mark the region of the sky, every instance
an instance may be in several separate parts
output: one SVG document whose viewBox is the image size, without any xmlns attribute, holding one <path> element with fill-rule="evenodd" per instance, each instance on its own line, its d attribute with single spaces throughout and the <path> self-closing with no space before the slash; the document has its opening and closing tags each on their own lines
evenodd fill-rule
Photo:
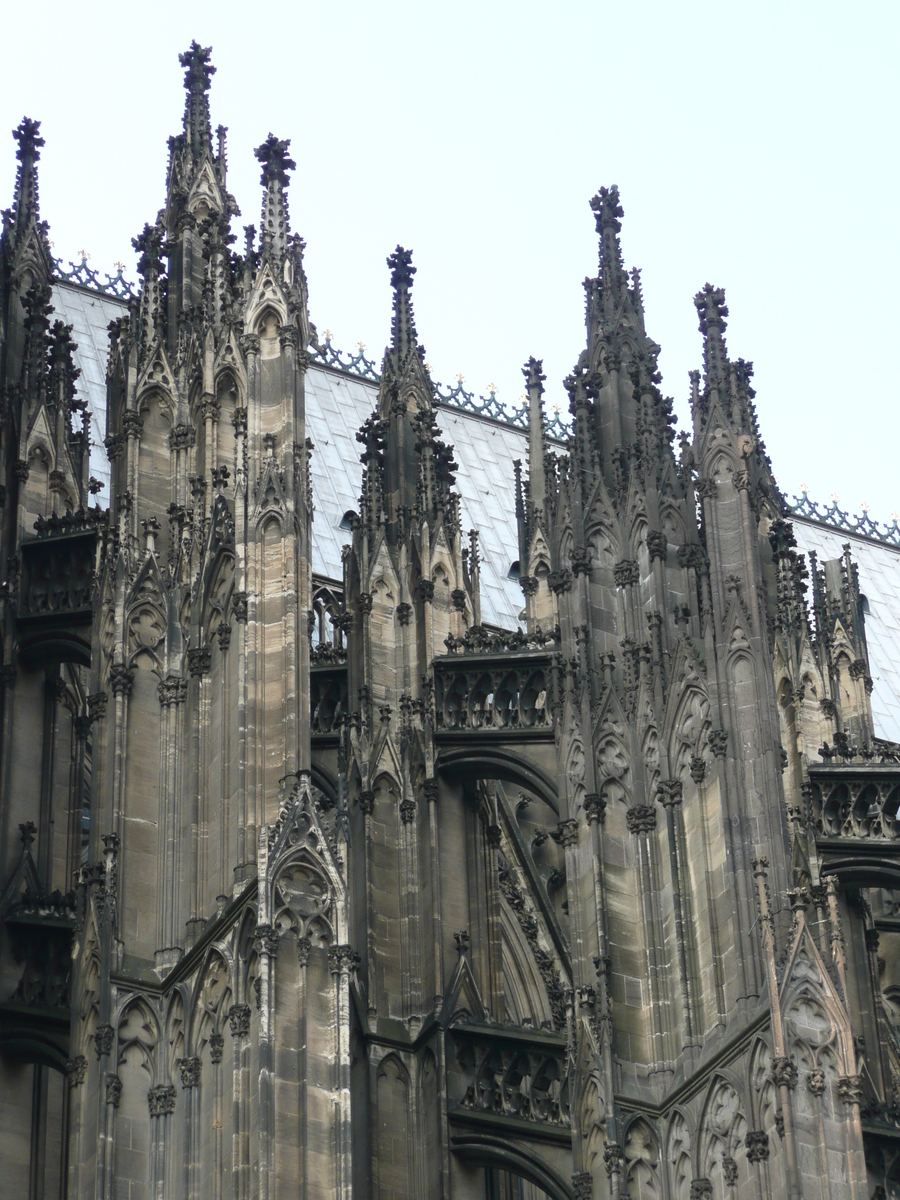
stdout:
<svg viewBox="0 0 900 1200">
<path fill-rule="evenodd" d="M 896 221 L 899 3 L 784 0 L 780 3 L 521 3 L 228 3 L 50 4 L 12 7 L 0 27 L 5 44 L 30 46 L 28 53 L 6 54 L 0 81 L 0 132 L 26 115 L 42 121 L 41 206 L 58 256 L 71 260 L 87 249 L 92 269 L 135 271 L 131 239 L 164 203 L 167 136 L 180 131 L 184 96 L 178 55 L 194 39 L 213 48 L 212 121 L 229 127 L 229 187 L 243 211 L 234 228 L 260 221 L 259 167 L 251 151 L 271 132 L 290 141 L 297 167 L 290 189 L 292 227 L 306 239 L 311 318 L 338 346 L 380 359 L 391 328 L 388 255 L 398 242 L 414 250 L 416 322 L 435 379 L 485 394 L 492 382 L 500 399 L 515 405 L 523 389 L 520 367 L 530 354 L 544 359 L 548 404 L 566 405 L 562 382 L 585 343 L 583 278 L 597 271 L 597 238 L 588 201 L 601 185 L 618 184 L 625 213 L 622 237 L 625 265 L 641 267 L 648 332 L 660 345 L 663 386 L 687 426 L 688 370 L 701 365 L 701 341 L 692 297 L 707 280 L 727 290 L 729 356 L 753 360 L 762 433 L 783 491 L 825 502 L 835 493 L 842 508 L 885 521 L 900 505 L 896 460 L 898 383 L 891 358 L 900 327 L 899 253 Z M 10 203 L 15 173 L 14 143 L 1 135 L 0 206 Z"/>
</svg>

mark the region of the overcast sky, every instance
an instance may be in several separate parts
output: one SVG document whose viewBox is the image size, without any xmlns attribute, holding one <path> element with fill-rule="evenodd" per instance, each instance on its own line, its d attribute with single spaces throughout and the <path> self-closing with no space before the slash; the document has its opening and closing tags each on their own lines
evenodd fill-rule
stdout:
<svg viewBox="0 0 900 1200">
<path fill-rule="evenodd" d="M 387 255 L 398 242 L 414 250 L 416 322 L 435 378 L 484 392 L 493 381 L 501 399 L 516 403 L 522 388 L 520 366 L 529 354 L 544 358 L 549 401 L 566 405 L 561 382 L 584 344 L 582 279 L 596 272 L 597 242 L 588 200 L 601 184 L 618 183 L 625 212 L 623 243 L 626 265 L 642 267 L 648 331 L 662 346 L 663 387 L 686 422 L 689 369 L 700 365 L 701 346 L 692 296 L 707 280 L 727 289 L 729 353 L 754 361 L 762 430 L 783 489 L 826 501 L 833 491 L 850 511 L 866 501 L 876 519 L 900 508 L 897 454 L 898 235 L 897 216 L 898 2 L 690 3 L 456 3 L 81 4 L 12 5 L 0 28 L 7 50 L 0 80 L 0 128 L 12 129 L 25 114 L 42 121 L 41 204 L 58 255 L 68 259 L 87 248 L 92 267 L 110 271 L 121 258 L 133 275 L 131 238 L 164 202 L 166 138 L 180 130 L 184 94 L 177 56 L 194 39 L 213 47 L 212 120 L 229 126 L 229 185 L 243 211 L 238 225 L 259 223 L 259 169 L 251 151 L 271 131 L 290 140 L 298 166 L 290 191 L 292 225 L 306 240 L 312 318 L 344 349 L 361 340 L 379 361 L 391 326 Z M 1 134 L 0 203 L 9 204 L 15 172 L 14 143 Z"/>
</svg>

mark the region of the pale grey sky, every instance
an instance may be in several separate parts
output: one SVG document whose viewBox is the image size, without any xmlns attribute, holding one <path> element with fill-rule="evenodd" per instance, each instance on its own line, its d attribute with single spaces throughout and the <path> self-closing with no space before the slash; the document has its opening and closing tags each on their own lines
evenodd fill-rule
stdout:
<svg viewBox="0 0 900 1200">
<path fill-rule="evenodd" d="M 588 200 L 601 184 L 618 183 L 625 211 L 623 242 L 626 265 L 642 267 L 648 331 L 662 346 L 663 386 L 686 422 L 687 371 L 701 362 L 693 295 L 707 280 L 727 289 L 730 354 L 754 360 L 761 426 L 781 484 L 791 494 L 804 482 L 819 501 L 835 491 L 846 509 L 867 501 L 876 519 L 898 509 L 896 341 L 900 314 L 896 220 L 899 4 L 871 0 L 768 3 L 473 3 L 117 4 L 18 6 L 3 19 L 4 67 L 0 82 L 0 205 L 10 201 L 15 169 L 11 130 L 25 114 L 42 121 L 41 203 L 58 255 L 72 259 L 83 246 L 101 271 L 121 258 L 134 270 L 130 239 L 163 203 L 167 137 L 179 131 L 184 97 L 177 55 L 194 39 L 213 47 L 212 119 L 229 127 L 230 187 L 243 211 L 238 225 L 259 222 L 259 169 L 251 151 L 270 131 L 290 139 L 298 166 L 290 191 L 292 224 L 306 238 L 312 319 L 347 350 L 360 338 L 379 360 L 391 324 L 387 255 L 399 241 L 415 251 L 417 325 L 436 379 L 451 382 L 459 371 L 476 392 L 495 381 L 500 398 L 514 403 L 523 388 L 519 368 L 529 354 L 544 358 L 549 400 L 565 403 L 561 382 L 584 343 L 582 278 L 596 270 L 596 239 Z"/>
</svg>

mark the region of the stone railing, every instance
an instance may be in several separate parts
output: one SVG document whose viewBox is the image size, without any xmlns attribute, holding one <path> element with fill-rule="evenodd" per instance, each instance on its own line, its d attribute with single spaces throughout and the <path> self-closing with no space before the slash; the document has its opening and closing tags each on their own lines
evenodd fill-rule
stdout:
<svg viewBox="0 0 900 1200">
<path fill-rule="evenodd" d="M 809 816 L 819 838 L 848 838 L 899 842 L 900 835 L 900 765 L 888 764 L 867 765 L 847 764 L 843 765 L 816 765 L 810 767 L 808 788 Z"/>
<path fill-rule="evenodd" d="M 550 676 L 550 660 L 548 656 L 530 656 L 512 660 L 485 662 L 479 665 L 458 663 L 445 659 L 435 660 L 435 722 L 437 731 L 539 730 L 551 727 Z"/>
<path fill-rule="evenodd" d="M 459 1107 L 473 1112 L 513 1118 L 569 1129 L 570 1121 L 564 1038 L 524 1027 L 468 1025 L 454 1023 L 451 1028 L 457 1049 L 457 1061 L 466 1081 L 466 1089 Z"/>
</svg>

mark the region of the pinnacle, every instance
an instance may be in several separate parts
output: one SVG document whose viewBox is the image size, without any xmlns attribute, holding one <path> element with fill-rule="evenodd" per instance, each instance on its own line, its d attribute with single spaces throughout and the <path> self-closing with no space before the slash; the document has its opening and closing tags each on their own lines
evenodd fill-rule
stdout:
<svg viewBox="0 0 900 1200">
<path fill-rule="evenodd" d="M 718 327 L 723 334 L 727 324 L 725 318 L 730 314 L 725 302 L 725 294 L 724 289 L 715 287 L 708 283 L 695 295 L 694 302 L 698 312 L 700 332 L 706 336 L 711 328 Z"/>
<path fill-rule="evenodd" d="M 418 347 L 411 295 L 412 282 L 417 269 L 412 265 L 412 252 L 398 245 L 395 250 L 387 259 L 387 264 L 391 269 L 391 285 L 394 290 L 391 349 L 399 355 L 400 363 L 404 362 L 415 347 L 420 357 L 424 359 L 424 347 Z"/>
<path fill-rule="evenodd" d="M 542 394 L 544 390 L 543 384 L 546 379 L 546 377 L 542 370 L 543 362 L 530 356 L 522 369 L 522 373 L 525 378 L 527 387 L 530 389 L 537 388 Z"/>
<path fill-rule="evenodd" d="M 602 234 L 605 228 L 612 228 L 617 235 L 621 230 L 621 219 L 624 215 L 624 211 L 620 203 L 618 185 L 613 185 L 609 188 L 601 187 L 596 195 L 590 201 L 591 207 L 595 214 L 597 232 Z"/>
<path fill-rule="evenodd" d="M 196 40 L 192 40 L 191 45 L 187 51 L 179 54 L 179 62 L 185 69 L 184 87 L 189 92 L 194 94 L 209 90 L 212 75 L 216 74 L 216 69 L 210 62 L 212 47 L 202 47 Z"/>
<path fill-rule="evenodd" d="M 40 148 L 45 145 L 45 140 L 39 133 L 41 122 L 24 116 L 18 127 L 11 134 L 18 144 L 16 156 L 20 162 L 24 162 L 27 157 L 31 157 L 33 162 L 37 162 L 40 157 Z"/>
<path fill-rule="evenodd" d="M 290 139 L 280 140 L 270 132 L 264 142 L 254 150 L 255 157 L 264 165 L 261 176 L 261 184 L 266 187 L 273 182 L 279 182 L 283 188 L 289 185 L 288 172 L 296 169 L 296 162 L 288 156 L 288 152 L 290 145 Z"/>
</svg>

